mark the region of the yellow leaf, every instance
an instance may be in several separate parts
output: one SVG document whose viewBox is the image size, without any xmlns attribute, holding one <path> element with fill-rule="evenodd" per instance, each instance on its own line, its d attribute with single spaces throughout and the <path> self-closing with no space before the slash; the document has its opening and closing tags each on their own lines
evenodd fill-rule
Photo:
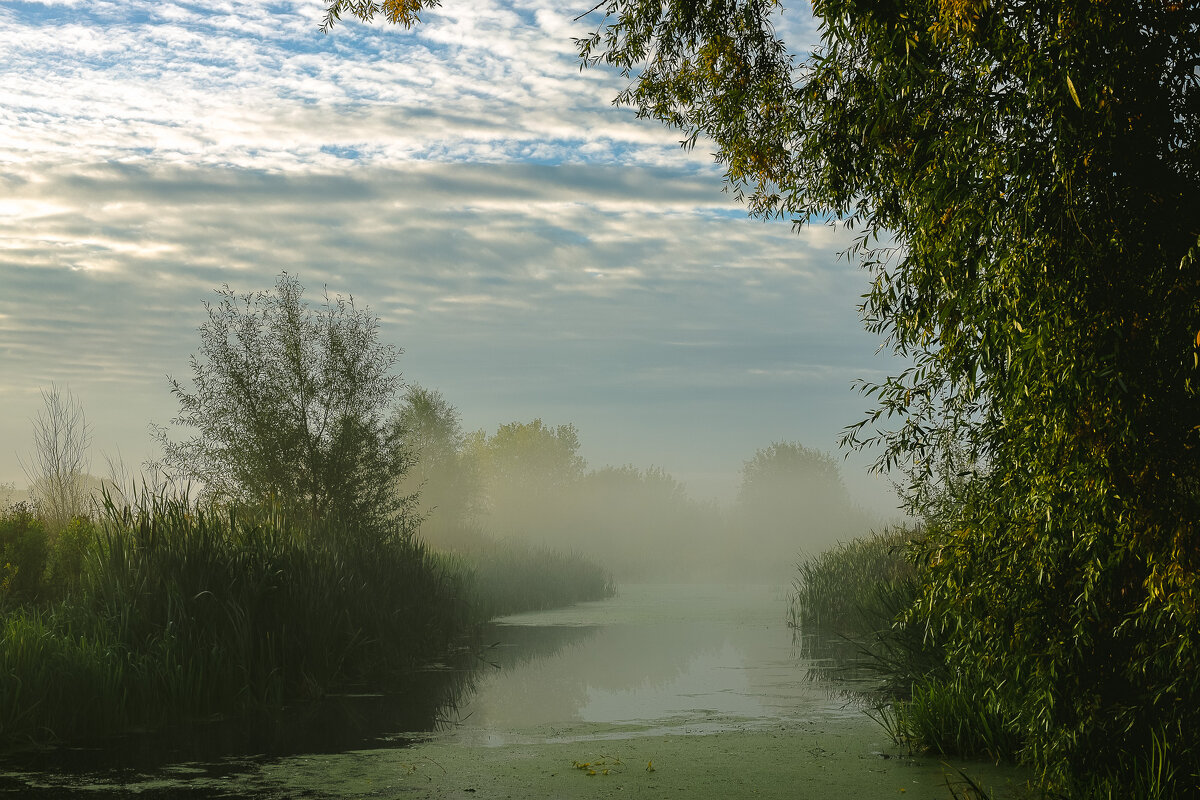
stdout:
<svg viewBox="0 0 1200 800">
<path fill-rule="evenodd" d="M 1080 101 L 1075 88 L 1068 74 L 1066 77 L 1066 83 L 1071 97 L 1078 108 L 1082 108 Z"/>
</svg>

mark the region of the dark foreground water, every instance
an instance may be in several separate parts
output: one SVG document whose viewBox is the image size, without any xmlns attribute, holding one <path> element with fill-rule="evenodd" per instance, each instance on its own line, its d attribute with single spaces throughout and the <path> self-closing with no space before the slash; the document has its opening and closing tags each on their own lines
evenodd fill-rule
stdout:
<svg viewBox="0 0 1200 800">
<path fill-rule="evenodd" d="M 936 759 L 913 758 L 893 747 L 881 730 L 846 698 L 847 680 L 828 677 L 831 665 L 800 656 L 784 620 L 784 590 L 755 586 L 623 586 L 616 599 L 506 618 L 489 627 L 479 646 L 459 663 L 422 674 L 413 691 L 402 696 L 347 695 L 261 719 L 220 722 L 6 756 L 0 760 L 0 793 L 21 797 L 260 798 L 443 797 L 724 797 L 748 795 L 788 797 L 949 797 L 944 783 L 954 772 Z M 1021 775 L 986 765 L 964 765 L 976 778 L 989 781 L 1001 798 Z"/>
</svg>

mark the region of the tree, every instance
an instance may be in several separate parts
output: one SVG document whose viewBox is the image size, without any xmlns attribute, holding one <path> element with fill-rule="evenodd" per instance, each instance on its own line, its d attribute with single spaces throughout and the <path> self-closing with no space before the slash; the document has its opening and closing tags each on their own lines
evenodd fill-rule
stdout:
<svg viewBox="0 0 1200 800">
<path fill-rule="evenodd" d="M 915 616 L 948 633 L 947 652 L 965 697 L 999 708 L 1024 732 L 1025 753 L 1049 783 L 1078 797 L 1117 792 L 1157 762 L 1161 796 L 1179 795 L 1200 770 L 1200 448 L 1200 335 L 1200 5 L 1194 2 L 1053 0 L 813 0 L 823 39 L 814 53 L 797 60 L 774 32 L 774 0 L 661 3 L 603 0 L 597 31 L 579 42 L 582 58 L 635 76 L 619 101 L 683 131 L 687 144 L 711 136 L 730 184 L 757 215 L 841 220 L 860 233 L 850 251 L 871 273 L 863 310 L 866 323 L 912 367 L 864 390 L 877 399 L 877 411 L 846 434 L 848 445 L 881 444 L 880 466 L 907 472 L 907 502 L 919 513 L 955 457 L 973 465 L 969 483 L 956 492 L 957 511 L 931 527 L 926 578 Z M 406 25 L 433 2 L 398 0 L 380 6 L 336 0 L 328 8 L 369 18 L 379 8 Z"/>
<path fill-rule="evenodd" d="M 823 44 L 799 63 L 773 34 L 771 2 L 718 2 L 699 6 L 612 1 L 600 32 L 582 43 L 583 54 L 639 75 L 621 99 L 693 136 L 702 131 L 715 139 L 730 182 L 757 214 L 842 219 L 860 232 L 852 251 L 872 273 L 863 317 L 912 368 L 866 389 L 880 404 L 869 420 L 847 432 L 848 444 L 881 443 L 880 465 L 907 469 L 909 503 L 919 513 L 945 464 L 964 453 L 975 475 L 954 516 L 931 530 L 925 585 L 910 620 L 947 632 L 956 690 L 969 701 L 998 707 L 1023 731 L 1025 756 L 1040 767 L 1047 782 L 1080 797 L 1125 790 L 1145 764 L 1166 764 L 1163 793 L 1183 791 L 1184 775 L 1200 771 L 1200 625 L 1200 530 L 1200 428 L 1196 380 L 1200 279 L 1200 7 L 1196 3 L 921 0 L 814 2 Z"/>
<path fill-rule="evenodd" d="M 49 391 L 42 390 L 43 409 L 34 420 L 34 452 L 28 464 L 22 461 L 22 466 L 30 486 L 32 498 L 53 529 L 64 526 L 74 517 L 87 513 L 90 499 L 86 481 L 89 464 L 87 452 L 91 439 L 91 430 L 81 405 L 68 388 L 52 385 Z"/>
<path fill-rule="evenodd" d="M 513 422 L 499 426 L 495 434 L 488 438 L 486 444 L 486 462 L 489 473 L 493 480 L 511 489 L 521 491 L 533 497 L 554 493 L 582 477 L 587 462 L 577 453 L 580 446 L 577 429 L 571 424 L 548 426 L 539 418 L 527 423 Z"/>
<path fill-rule="evenodd" d="M 170 378 L 171 391 L 180 403 L 180 414 L 171 423 L 199 431 L 190 438 L 173 442 L 162 427 L 155 434 L 164 451 L 162 466 L 175 477 L 199 481 L 207 497 L 252 503 L 274 500 L 313 519 L 329 516 L 373 523 L 401 517 L 406 501 L 396 490 L 409 462 L 400 427 L 389 423 L 388 411 L 402 379 L 392 371 L 400 350 L 378 342 L 379 319 L 350 299 L 326 294 L 323 304 L 315 310 L 302 300 L 303 286 L 285 272 L 278 278 L 274 292 L 234 293 L 227 285 L 217 290 L 217 303 L 205 303 L 208 320 L 200 326 L 200 351 L 191 357 L 192 386 Z"/>
<path fill-rule="evenodd" d="M 440 392 L 410 384 L 398 411 L 395 421 L 414 461 L 405 477 L 405 485 L 419 493 L 420 507 L 425 518 L 425 526 L 441 532 L 458 529 L 472 516 L 478 503 L 479 479 L 474 463 L 464 453 L 465 439 L 458 410 L 446 400 Z"/>
<path fill-rule="evenodd" d="M 565 519 L 566 492 L 582 478 L 586 463 L 578 453 L 580 443 L 575 425 L 567 424 L 550 427 L 539 418 L 528 423 L 514 422 L 499 426 L 494 435 L 487 436 L 481 431 L 468 438 L 468 449 L 482 476 L 486 506 L 492 525 L 499 531 L 538 538 L 557 537 Z"/>
<path fill-rule="evenodd" d="M 793 442 L 777 442 L 756 451 L 753 457 L 744 463 L 737 501 L 737 518 L 740 536 L 751 546 L 766 551 L 776 563 L 791 564 L 802 549 L 816 550 L 865 533 L 868 526 L 864 516 L 854 508 L 841 476 L 837 460 L 830 454 Z"/>
</svg>

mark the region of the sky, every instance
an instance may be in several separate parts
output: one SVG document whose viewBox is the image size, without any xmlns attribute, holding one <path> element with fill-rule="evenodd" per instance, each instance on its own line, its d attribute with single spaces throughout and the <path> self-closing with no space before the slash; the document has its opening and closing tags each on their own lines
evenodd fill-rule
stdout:
<svg viewBox="0 0 1200 800">
<path fill-rule="evenodd" d="M 43 389 L 66 385 L 83 406 L 93 431 L 92 471 L 102 475 L 105 455 L 136 465 L 156 454 L 148 426 L 168 423 L 176 410 L 166 376 L 187 377 L 207 299 L 224 283 L 239 292 L 269 289 L 283 269 L 297 276 L 315 302 L 324 291 L 351 295 L 381 318 L 381 340 L 404 349 L 398 365 L 406 381 L 437 389 L 460 410 L 467 431 L 540 418 L 549 424 L 575 423 L 589 465 L 661 466 L 703 498 L 731 499 L 743 462 L 774 441 L 795 441 L 837 454 L 839 433 L 871 408 L 852 384 L 897 371 L 897 363 L 862 326 L 857 309 L 869 276 L 840 255 L 850 236 L 835 227 L 755 221 L 722 188 L 721 174 L 703 138 L 691 152 L 680 148 L 679 135 L 610 102 L 627 80 L 603 68 L 581 71 L 571 38 L 591 31 L 579 8 L 550 0 L 447 0 L 414 30 L 350 20 L 320 35 L 321 2 L 51 0 L 0 4 L 0 481 L 22 486 Z M 866 474 L 874 454 L 847 454 L 845 481 L 861 505 L 884 514 L 897 506 L 888 478 Z M 779 31 L 798 53 L 818 38 L 806 4 L 783 13 Z"/>
</svg>

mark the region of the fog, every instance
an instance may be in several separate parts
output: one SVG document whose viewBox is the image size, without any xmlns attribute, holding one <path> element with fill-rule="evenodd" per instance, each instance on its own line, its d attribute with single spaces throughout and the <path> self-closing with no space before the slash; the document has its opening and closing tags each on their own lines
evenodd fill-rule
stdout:
<svg viewBox="0 0 1200 800">
<path fill-rule="evenodd" d="M 798 560 L 896 521 L 856 505 L 843 479 L 840 457 L 796 441 L 746 442 L 744 459 L 728 468 L 741 476 L 735 492 L 726 499 L 705 497 L 658 465 L 589 464 L 581 453 L 583 432 L 569 421 L 548 422 L 539 417 L 502 423 L 491 429 L 463 430 L 461 409 L 438 390 L 410 384 L 391 419 L 407 449 L 408 469 L 397 491 L 405 497 L 419 537 L 437 549 L 481 556 L 497 542 L 516 543 L 580 556 L 605 568 L 617 582 L 681 581 L 696 582 L 751 581 L 791 583 Z M 82 488 L 98 499 L 103 485 L 119 489 L 138 483 L 129 465 L 109 459 L 109 476 L 84 476 Z M 0 508 L 36 497 L 36 490 L 24 491 L 0 484 Z M 204 487 L 193 483 L 189 490 L 198 495 Z"/>
<path fill-rule="evenodd" d="M 741 580 L 790 581 L 799 558 L 865 533 L 888 522 L 856 506 L 847 490 L 835 455 L 788 440 L 748 445 L 740 470 L 741 480 L 735 497 L 728 502 L 696 497 L 685 484 L 655 465 L 589 465 L 580 454 L 580 431 L 568 421 L 549 423 L 538 418 L 501 424 L 492 430 L 462 431 L 460 410 L 435 390 L 411 387 L 397 418 L 411 447 L 413 463 L 401 491 L 414 496 L 414 509 L 422 518 L 421 537 L 439 548 L 468 550 L 491 539 L 510 540 L 576 553 L 604 565 L 618 581 L 674 580 L 685 581 Z"/>
</svg>

